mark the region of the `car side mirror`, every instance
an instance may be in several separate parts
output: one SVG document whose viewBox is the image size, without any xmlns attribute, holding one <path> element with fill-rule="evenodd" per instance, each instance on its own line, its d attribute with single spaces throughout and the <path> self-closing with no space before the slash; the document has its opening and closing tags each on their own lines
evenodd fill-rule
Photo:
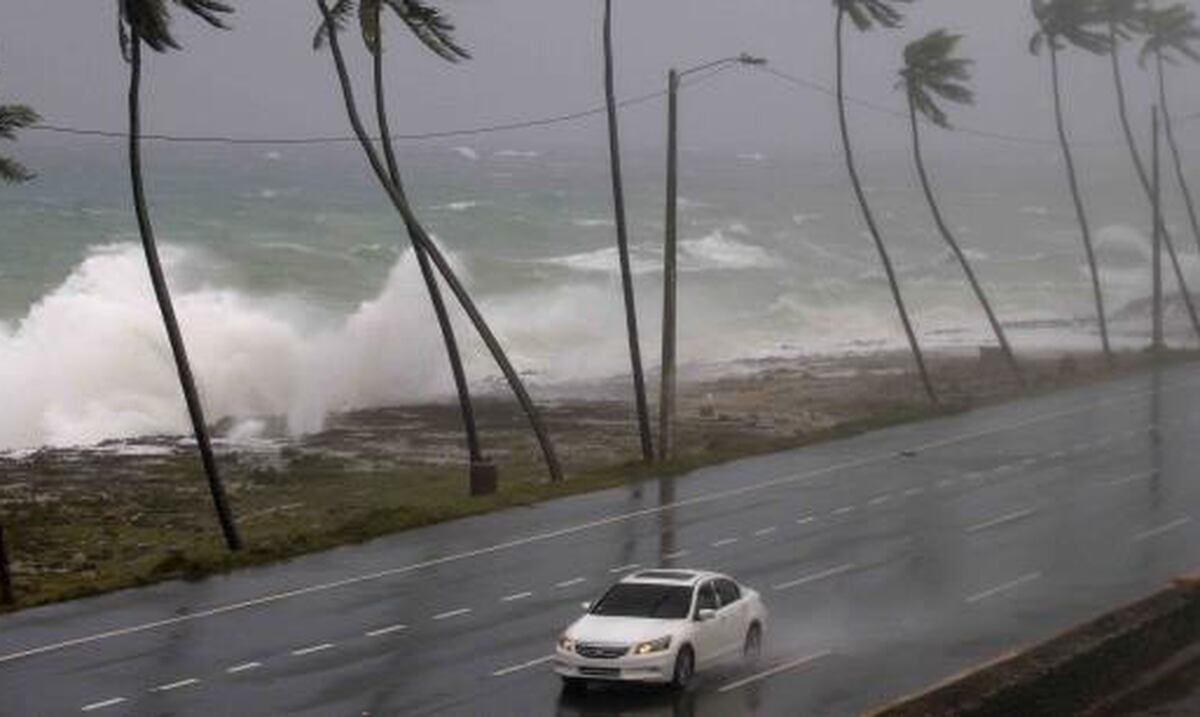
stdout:
<svg viewBox="0 0 1200 717">
<path fill-rule="evenodd" d="M 590 611 L 592 604 L 590 601 L 583 601 L 580 605 L 585 612 Z"/>
<path fill-rule="evenodd" d="M 710 609 L 701 609 L 697 611 L 696 620 L 698 622 L 705 622 L 714 619 L 716 615 L 716 610 Z"/>
</svg>

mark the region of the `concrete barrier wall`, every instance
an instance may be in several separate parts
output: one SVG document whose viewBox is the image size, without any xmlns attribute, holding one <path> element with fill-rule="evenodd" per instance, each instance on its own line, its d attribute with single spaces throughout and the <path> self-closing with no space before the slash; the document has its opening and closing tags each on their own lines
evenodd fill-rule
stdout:
<svg viewBox="0 0 1200 717">
<path fill-rule="evenodd" d="M 1149 597 L 1106 614 L 1023 651 L 1013 653 L 959 675 L 924 692 L 868 713 L 872 717 L 1010 717 L 1014 715 L 1060 717 L 1084 713 L 1093 705 L 1125 687 L 1184 648 L 1200 640 L 1200 579 L 1194 577 L 1177 580 L 1172 586 Z"/>
</svg>

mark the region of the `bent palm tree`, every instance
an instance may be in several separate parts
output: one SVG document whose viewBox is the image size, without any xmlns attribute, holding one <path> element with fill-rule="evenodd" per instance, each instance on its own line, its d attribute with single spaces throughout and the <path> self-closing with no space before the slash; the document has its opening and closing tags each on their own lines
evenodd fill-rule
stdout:
<svg viewBox="0 0 1200 717">
<path fill-rule="evenodd" d="M 140 100 L 143 44 L 159 53 L 181 48 L 170 30 L 170 10 L 166 0 L 118 0 L 120 42 L 122 54 L 130 67 L 130 83 L 128 97 L 129 130 L 128 134 L 131 181 L 136 217 L 153 289 L 163 319 L 178 375 L 214 504 L 227 546 L 231 550 L 240 550 L 241 540 L 231 513 L 215 459 L 199 395 L 159 257 L 147 206 L 140 157 Z M 215 28 L 226 28 L 222 15 L 233 9 L 219 0 L 173 0 L 176 4 Z"/>
<path fill-rule="evenodd" d="M 910 347 L 916 361 L 924 388 L 931 402 L 936 403 L 938 399 L 927 370 L 922 352 L 907 311 L 890 256 L 884 243 L 859 178 L 854 158 L 848 126 L 844 87 L 844 27 L 847 16 L 859 31 L 871 30 L 877 24 L 886 28 L 896 28 L 904 18 L 894 4 L 913 0 L 833 0 L 837 12 L 835 28 L 836 54 L 836 91 L 839 123 L 846 166 L 860 209 L 883 265 L 896 306 Z"/>
<path fill-rule="evenodd" d="M 445 258 L 415 215 L 406 197 L 394 183 L 386 165 L 377 152 L 359 114 L 352 83 L 338 36 L 347 10 L 336 15 L 326 0 L 314 0 L 323 20 L 317 37 L 327 39 L 332 56 L 347 115 L 355 135 L 373 172 L 391 203 L 413 234 L 412 238 L 428 256 L 456 298 L 490 352 L 525 412 L 542 451 L 552 481 L 560 481 L 563 476 L 555 450 L 538 412 L 522 382 L 499 342 Z M 434 30 L 433 26 L 419 23 L 416 33 L 419 37 Z M 412 0 L 404 0 L 409 7 L 420 5 Z M 346 0 L 339 0 L 338 6 L 342 6 Z"/>
<path fill-rule="evenodd" d="M 1118 113 L 1123 132 L 1139 182 L 1149 202 L 1154 203 L 1154 190 L 1143 159 L 1137 145 L 1129 118 L 1119 57 L 1120 43 L 1131 40 L 1137 34 L 1148 32 L 1149 18 L 1146 0 L 1101 0 L 1100 10 L 1107 24 L 1110 45 L 1109 51 L 1118 105 Z M 1174 241 L 1160 215 L 1157 230 L 1164 241 L 1187 310 L 1195 332 L 1200 338 L 1200 321 L 1175 249 Z"/>
<path fill-rule="evenodd" d="M 1172 155 L 1176 177 L 1188 211 L 1189 218 L 1197 244 L 1200 249 L 1200 227 L 1194 202 L 1183 167 L 1181 155 L 1175 137 L 1169 108 L 1165 77 L 1165 64 L 1176 64 L 1184 58 L 1200 63 L 1200 52 L 1192 43 L 1200 43 L 1200 29 L 1197 25 L 1195 13 L 1181 4 L 1177 4 L 1147 15 L 1147 39 L 1140 53 L 1139 62 L 1143 67 L 1150 57 L 1154 57 L 1157 74 L 1159 99 L 1164 121 L 1165 132 Z"/>
<path fill-rule="evenodd" d="M 373 73 L 376 113 L 382 145 L 390 179 L 402 197 L 406 195 L 391 136 L 384 79 L 382 14 L 385 4 L 401 19 L 418 40 L 437 55 L 450 62 L 469 58 L 469 53 L 453 40 L 453 26 L 434 8 L 427 7 L 416 0 L 362 0 L 358 4 L 358 14 L 362 38 L 373 60 Z M 456 388 L 471 466 L 475 467 L 484 463 L 469 386 L 453 326 L 427 252 L 414 237 L 415 228 L 405 226 L 439 325 Z M 342 0 L 330 10 L 339 21 L 355 9 L 352 1 Z M 318 50 L 325 42 L 327 35 L 323 24 L 313 42 Z"/>
<path fill-rule="evenodd" d="M 966 256 L 945 221 L 935 198 L 923 159 L 918 118 L 918 113 L 939 127 L 949 128 L 947 114 L 938 104 L 937 98 L 961 104 L 973 104 L 974 96 L 972 91 L 965 83 L 970 80 L 971 60 L 952 56 L 962 36 L 937 30 L 906 46 L 903 54 L 904 66 L 899 72 L 901 79 L 897 87 L 904 90 L 907 98 L 915 162 L 924 193 L 939 232 L 957 259 L 985 313 L 1005 357 L 1018 383 L 1024 385 L 1024 379 L 1003 329 Z"/>
<path fill-rule="evenodd" d="M 40 121 L 39 115 L 26 105 L 0 105 L 0 139 L 11 140 L 16 139 L 16 131 L 30 126 Z M 18 183 L 31 180 L 36 176 L 20 163 L 7 157 L 0 156 L 0 181 L 11 183 Z"/>
<path fill-rule="evenodd" d="M 1029 42 L 1030 53 L 1039 56 L 1043 46 L 1048 48 L 1053 88 L 1056 127 L 1066 167 L 1069 185 L 1090 271 L 1102 346 L 1106 357 L 1111 363 L 1113 355 L 1109 339 L 1098 267 L 1087 217 L 1080 190 L 1073 157 L 1065 126 L 1059 68 L 1059 54 L 1068 44 L 1097 55 L 1107 52 L 1109 47 L 1108 36 L 1097 27 L 1101 20 L 1095 0 L 1032 0 L 1032 10 L 1039 27 Z"/>
<path fill-rule="evenodd" d="M 643 459 L 647 463 L 653 461 L 653 449 L 640 347 L 633 281 L 629 255 L 627 223 L 625 207 L 618 120 L 615 88 L 612 25 L 612 0 L 605 0 L 603 39 L 605 73 L 604 80 L 608 125 L 611 173 L 618 254 L 621 275 L 637 415 Z"/>
</svg>

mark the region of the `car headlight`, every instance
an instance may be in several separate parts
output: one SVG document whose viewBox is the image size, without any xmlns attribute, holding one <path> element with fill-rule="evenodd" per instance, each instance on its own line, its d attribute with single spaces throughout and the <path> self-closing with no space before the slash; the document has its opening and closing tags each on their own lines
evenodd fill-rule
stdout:
<svg viewBox="0 0 1200 717">
<path fill-rule="evenodd" d="M 640 643 L 635 646 L 633 650 L 633 655 L 645 655 L 665 651 L 670 647 L 672 637 L 668 635 L 654 640 Z"/>
<path fill-rule="evenodd" d="M 559 649 L 565 652 L 573 652 L 575 641 L 568 637 L 565 633 L 558 638 L 558 645 Z"/>
</svg>

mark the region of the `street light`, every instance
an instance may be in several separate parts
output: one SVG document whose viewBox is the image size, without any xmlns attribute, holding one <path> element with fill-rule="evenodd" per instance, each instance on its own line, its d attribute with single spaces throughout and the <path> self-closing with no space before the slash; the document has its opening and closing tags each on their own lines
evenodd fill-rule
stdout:
<svg viewBox="0 0 1200 717">
<path fill-rule="evenodd" d="M 677 178 L 678 152 L 677 134 L 678 116 L 677 96 L 681 80 L 688 75 L 732 64 L 760 67 L 767 64 L 767 59 L 744 53 L 716 60 L 680 71 L 673 68 L 668 73 L 668 137 L 666 214 L 664 252 L 664 290 L 663 306 L 659 441 L 658 448 L 660 461 L 669 460 L 673 455 L 672 426 L 675 412 L 676 362 L 677 232 L 678 186 Z"/>
</svg>

